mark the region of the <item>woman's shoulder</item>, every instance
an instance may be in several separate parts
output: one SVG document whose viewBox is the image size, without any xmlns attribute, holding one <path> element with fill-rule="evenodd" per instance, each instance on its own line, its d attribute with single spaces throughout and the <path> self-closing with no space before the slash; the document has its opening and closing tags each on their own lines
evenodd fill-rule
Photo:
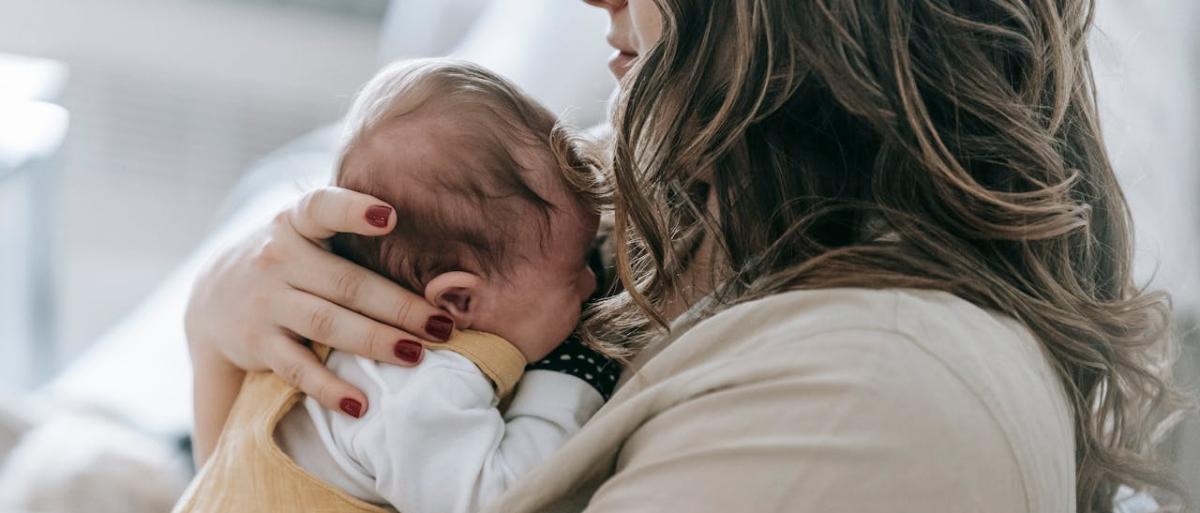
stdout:
<svg viewBox="0 0 1200 513">
<path fill-rule="evenodd" d="M 765 365 L 800 365 L 811 369 L 817 362 L 842 372 L 870 372 L 874 382 L 894 386 L 887 378 L 911 383 L 911 369 L 926 366 L 938 368 L 947 385 L 963 387 L 987 404 L 1003 403 L 1030 395 L 1066 401 L 1041 344 L 1024 325 L 998 312 L 988 311 L 946 292 L 899 289 L 828 289 L 784 293 L 730 307 L 682 331 L 652 362 L 673 367 L 672 373 L 698 366 L 735 368 Z"/>
<path fill-rule="evenodd" d="M 742 387 L 791 392 L 748 396 L 777 403 L 772 411 L 802 409 L 813 415 L 838 415 L 849 407 L 858 413 L 843 418 L 885 428 L 879 432 L 902 444 L 920 447 L 954 447 L 964 455 L 1004 459 L 1014 465 L 1026 486 L 1044 487 L 1051 496 L 1056 485 L 1072 489 L 1073 435 L 1069 405 L 1039 342 L 1021 323 L 944 292 L 909 290 L 832 289 L 788 292 L 731 307 L 688 328 L 643 368 L 650 381 L 657 377 L 662 388 L 681 388 L 677 399 L 696 398 L 711 391 Z"/>
<path fill-rule="evenodd" d="M 916 313 L 971 313 L 967 319 L 958 314 L 949 320 L 968 322 L 979 316 L 994 317 L 997 316 L 949 293 L 931 290 L 897 289 L 834 288 L 783 292 L 721 309 L 716 313 L 695 323 L 694 327 L 705 326 L 709 329 L 723 324 L 756 321 L 757 331 L 767 331 L 783 327 L 794 330 L 800 329 L 807 333 L 835 331 L 839 329 L 874 329 L 900 332 L 906 328 L 901 316 Z"/>
<path fill-rule="evenodd" d="M 720 345 L 712 356 L 742 359 L 746 355 L 798 349 L 811 350 L 818 346 L 866 344 L 881 352 L 913 353 L 913 357 L 932 358 L 950 367 L 974 367 L 1009 360 L 1031 364 L 1045 361 L 1041 345 L 1024 325 L 1000 313 L 987 310 L 946 292 L 904 289 L 859 289 L 845 288 L 786 292 L 727 308 L 681 331 L 670 346 L 681 345 L 689 346 Z"/>
<path fill-rule="evenodd" d="M 632 484 L 662 474 L 651 470 L 671 469 L 660 483 L 643 485 L 647 494 L 662 494 L 663 486 L 722 491 L 704 496 L 710 498 L 745 488 L 763 496 L 765 503 L 822 509 L 817 505 L 854 503 L 874 512 L 897 502 L 926 511 L 954 511 L 984 503 L 996 511 L 1069 511 L 1074 501 L 1074 451 L 1070 413 L 1035 339 L 1019 324 L 947 294 L 920 291 L 840 289 L 786 293 L 734 306 L 687 327 L 686 319 L 676 326 L 673 340 L 640 367 L 580 435 L 580 444 L 611 455 L 610 441 L 621 440 L 618 466 Z"/>
<path fill-rule="evenodd" d="M 940 369 L 944 385 L 963 388 L 994 409 L 1025 401 L 1030 396 L 1051 399 L 1046 404 L 1056 407 L 1066 404 L 1065 396 L 1041 342 L 1021 323 L 1001 313 L 985 309 L 946 292 L 903 289 L 828 289 L 788 292 L 734 306 L 698 323 L 677 338 L 670 349 L 709 357 L 708 365 L 755 366 L 769 361 L 790 362 L 782 355 L 797 355 L 796 363 L 811 366 L 814 359 L 843 372 L 868 372 L 874 377 L 873 381 L 892 388 L 912 381 L 912 370 L 926 366 Z M 888 383 L 889 379 L 905 383 Z"/>
</svg>

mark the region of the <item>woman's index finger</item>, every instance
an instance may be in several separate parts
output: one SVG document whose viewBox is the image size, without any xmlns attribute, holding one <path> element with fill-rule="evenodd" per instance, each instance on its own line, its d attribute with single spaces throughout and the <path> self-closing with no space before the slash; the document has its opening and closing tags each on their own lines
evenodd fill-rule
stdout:
<svg viewBox="0 0 1200 513">
<path fill-rule="evenodd" d="M 436 342 L 446 340 L 452 333 L 454 322 L 444 311 L 428 302 L 425 297 L 347 259 L 320 248 L 298 253 L 287 279 L 290 285 L 343 307 L 357 312 L 383 323 Z"/>
</svg>

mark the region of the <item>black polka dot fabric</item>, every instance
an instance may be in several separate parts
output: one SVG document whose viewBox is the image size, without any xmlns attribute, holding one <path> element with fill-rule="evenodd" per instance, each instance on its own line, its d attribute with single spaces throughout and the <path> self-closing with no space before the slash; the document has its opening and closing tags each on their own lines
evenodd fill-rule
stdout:
<svg viewBox="0 0 1200 513">
<path fill-rule="evenodd" d="M 585 381 L 598 391 L 606 402 L 611 397 L 622 369 L 620 364 L 605 357 L 583 344 L 577 337 L 572 336 L 542 360 L 529 365 L 528 369 L 538 369 L 547 370 L 569 374 Z"/>
</svg>

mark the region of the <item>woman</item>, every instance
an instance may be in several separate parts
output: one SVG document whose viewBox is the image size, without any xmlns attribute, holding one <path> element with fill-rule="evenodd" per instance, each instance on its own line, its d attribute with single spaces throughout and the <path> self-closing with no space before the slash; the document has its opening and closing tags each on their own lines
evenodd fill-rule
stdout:
<svg viewBox="0 0 1200 513">
<path fill-rule="evenodd" d="M 491 509 L 495 511 L 1110 511 L 1119 485 L 1183 493 L 1151 456 L 1152 435 L 1177 408 L 1177 394 L 1157 372 L 1168 310 L 1166 297 L 1134 289 L 1130 277 L 1130 229 L 1125 203 L 1101 144 L 1085 44 L 1092 6 L 1085 0 L 843 0 L 586 0 L 612 16 L 613 72 L 624 79 L 613 123 L 612 199 L 617 227 L 617 270 L 628 291 L 598 306 L 587 329 L 596 342 L 633 360 L 619 393 L 559 455 Z M 376 199 L 328 187 L 313 193 L 215 262 L 199 282 L 187 315 L 197 386 L 198 452 L 208 452 L 244 370 L 273 369 L 330 408 L 364 397 L 323 369 L 297 341 L 301 337 L 400 365 L 391 345 L 414 334 L 433 341 L 444 336 L 446 317 L 416 296 L 324 251 L 325 241 L 336 232 L 383 235 L 396 220 Z"/>
</svg>

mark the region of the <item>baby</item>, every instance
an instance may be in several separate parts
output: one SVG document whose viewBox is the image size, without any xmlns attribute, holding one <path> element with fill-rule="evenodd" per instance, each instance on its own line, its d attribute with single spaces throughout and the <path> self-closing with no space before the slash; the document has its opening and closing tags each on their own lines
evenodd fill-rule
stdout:
<svg viewBox="0 0 1200 513">
<path fill-rule="evenodd" d="M 278 511 L 283 510 L 374 511 L 384 504 L 406 513 L 478 511 L 563 444 L 603 403 L 615 385 L 618 367 L 571 338 L 583 304 L 597 289 L 596 276 L 586 261 L 599 221 L 587 186 L 595 184 L 595 170 L 578 141 L 548 112 L 506 80 L 478 66 L 462 61 L 435 59 L 403 62 L 383 70 L 365 86 L 347 116 L 347 136 L 335 184 L 369 194 L 390 203 L 397 211 L 397 227 L 385 237 L 337 236 L 332 250 L 417 292 L 452 315 L 458 329 L 446 344 L 428 344 L 422 364 L 411 368 L 388 365 L 343 352 L 328 353 L 327 368 L 365 392 L 369 406 L 361 419 L 323 409 L 312 398 L 295 407 L 299 394 L 272 375 L 249 375 L 212 458 L 195 481 L 176 511 Z"/>
</svg>

